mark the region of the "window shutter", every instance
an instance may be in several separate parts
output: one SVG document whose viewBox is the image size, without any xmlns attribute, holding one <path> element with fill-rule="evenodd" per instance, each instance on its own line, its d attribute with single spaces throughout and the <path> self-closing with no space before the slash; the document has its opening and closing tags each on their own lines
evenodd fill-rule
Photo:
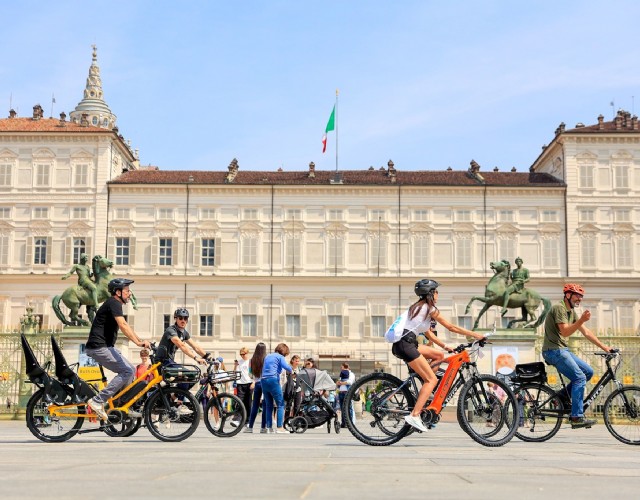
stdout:
<svg viewBox="0 0 640 500">
<path fill-rule="evenodd" d="M 0 235 L 0 265 L 8 265 L 9 242 L 9 236 L 5 235 Z M 0 313 L 0 325 L 1 323 L 1 319 L 2 315 Z"/>
<path fill-rule="evenodd" d="M 300 333 L 301 337 L 302 338 L 306 338 L 308 337 L 307 328 L 307 316 L 305 315 L 301 315 Z"/>
<path fill-rule="evenodd" d="M 287 332 L 286 331 L 286 317 L 281 315 L 278 318 L 278 336 L 280 339 L 284 338 Z"/>
<path fill-rule="evenodd" d="M 129 266 L 131 266 L 135 265 L 136 259 L 135 260 L 136 250 L 136 238 L 134 237 L 130 237 L 129 240 Z"/>
<path fill-rule="evenodd" d="M 220 315 L 214 315 L 213 336 L 215 338 L 220 338 L 220 332 L 221 328 L 220 321 Z"/>
<path fill-rule="evenodd" d="M 366 338 L 370 338 L 371 336 L 371 317 L 367 315 L 366 317 L 365 315 L 364 326 L 363 337 Z"/>
<path fill-rule="evenodd" d="M 107 257 L 115 263 L 115 257 L 116 259 L 115 250 L 115 237 L 110 237 L 108 238 L 107 251 Z"/>
<path fill-rule="evenodd" d="M 86 252 L 90 260 L 94 256 L 92 244 L 92 238 L 90 237 L 85 237 Z"/>
<path fill-rule="evenodd" d="M 201 262 L 202 242 L 202 238 L 196 238 L 194 243 L 193 264 L 194 267 L 199 268 L 201 267 Z"/>
<path fill-rule="evenodd" d="M 172 240 L 172 252 L 173 254 L 172 265 L 174 268 L 178 266 L 182 267 L 184 264 L 180 257 L 183 249 L 180 248 L 179 241 L 177 237 L 173 237 Z"/>
<path fill-rule="evenodd" d="M 65 263 L 70 266 L 73 265 L 73 237 L 67 237 L 65 240 Z"/>
<path fill-rule="evenodd" d="M 327 318 L 324 314 L 321 318 L 320 331 L 320 338 L 325 338 L 328 336 L 327 327 Z"/>
<path fill-rule="evenodd" d="M 343 326 L 342 335 L 344 338 L 348 338 L 349 336 L 349 316 L 343 316 Z"/>
<path fill-rule="evenodd" d="M 242 318 L 239 314 L 235 316 L 234 335 L 236 338 L 240 338 L 242 334 Z"/>
<path fill-rule="evenodd" d="M 29 266 L 33 266 L 33 251 L 34 239 L 31 235 L 29 238 L 28 236 L 26 241 L 25 256 L 25 264 Z"/>
<path fill-rule="evenodd" d="M 214 247 L 214 266 L 219 268 L 222 262 L 221 259 L 221 239 L 222 238 L 219 237 L 215 238 Z"/>
<path fill-rule="evenodd" d="M 261 314 L 257 316 L 257 321 L 256 334 L 258 338 L 263 338 L 264 334 L 264 318 Z"/>
<path fill-rule="evenodd" d="M 158 256 L 159 252 L 158 249 L 159 241 L 158 237 L 153 236 L 155 237 L 152 237 L 151 250 L 151 265 L 153 266 L 157 266 L 159 265 Z"/>
<path fill-rule="evenodd" d="M 52 245 L 52 237 L 50 236 L 46 238 L 46 255 L 45 264 L 49 265 L 53 262 L 52 255 L 53 250 Z"/>
</svg>

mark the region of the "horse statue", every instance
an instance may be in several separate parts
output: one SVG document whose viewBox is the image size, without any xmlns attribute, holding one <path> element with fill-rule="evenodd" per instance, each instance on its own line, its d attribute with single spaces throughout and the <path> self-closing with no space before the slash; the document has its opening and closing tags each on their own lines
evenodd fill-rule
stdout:
<svg viewBox="0 0 640 500">
<path fill-rule="evenodd" d="M 92 260 L 92 279 L 97 292 L 97 304 L 93 299 L 92 295 L 87 289 L 80 285 L 68 287 L 61 295 L 56 295 L 52 300 L 52 306 L 55 313 L 59 320 L 64 324 L 70 326 L 88 326 L 93 322 L 98 305 L 105 301 L 110 295 L 107 288 L 108 283 L 114 277 L 111 273 L 111 269 L 113 265 L 112 261 L 99 255 L 95 255 Z M 77 315 L 81 306 L 85 306 L 90 321 L 86 321 Z M 69 319 L 66 318 L 60 307 L 61 300 L 69 309 Z M 134 308 L 137 309 L 135 298 L 132 293 L 131 302 Z"/>
<path fill-rule="evenodd" d="M 516 308 L 520 308 L 522 313 L 522 318 L 512 320 L 508 323 L 507 328 L 511 329 L 515 323 L 524 323 L 524 328 L 536 328 L 541 325 L 551 308 L 551 301 L 545 297 L 541 297 L 534 289 L 523 288 L 522 290 L 512 293 L 508 297 L 507 308 L 511 309 Z M 485 289 L 485 297 L 477 296 L 472 297 L 466 307 L 465 313 L 468 313 L 473 302 L 477 300 L 486 303 L 475 321 L 473 328 L 477 329 L 480 319 L 490 307 L 494 305 L 502 307 L 504 302 L 504 296 L 508 287 L 509 279 L 510 263 L 505 259 L 490 263 L 491 268 L 495 274 L 489 281 Z M 543 309 L 541 316 L 536 320 L 536 311 L 542 301 Z"/>
</svg>

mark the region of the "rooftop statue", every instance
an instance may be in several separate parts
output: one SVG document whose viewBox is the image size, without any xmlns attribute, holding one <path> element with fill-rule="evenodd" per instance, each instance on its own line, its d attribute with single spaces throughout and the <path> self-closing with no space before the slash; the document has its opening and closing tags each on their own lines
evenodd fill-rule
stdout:
<svg viewBox="0 0 640 500">
<path fill-rule="evenodd" d="M 74 265 L 68 273 L 61 278 L 66 280 L 74 271 L 78 276 L 78 285 L 69 287 L 60 295 L 56 295 L 52 301 L 52 306 L 56 315 L 61 322 L 69 326 L 89 326 L 93 320 L 98 306 L 110 296 L 107 287 L 108 283 L 114 277 L 111 273 L 112 261 L 99 255 L 93 257 L 91 270 L 86 264 L 88 258 L 85 254 L 81 254 L 80 264 Z M 90 322 L 78 317 L 79 308 L 85 306 Z M 66 318 L 60 307 L 60 301 L 69 308 L 69 319 Z M 135 298 L 132 293 L 131 300 L 133 307 L 137 310 Z"/>
<path fill-rule="evenodd" d="M 501 314 L 504 315 L 508 309 L 521 308 L 522 318 L 509 321 L 507 328 L 512 328 L 515 323 L 524 323 L 523 328 L 537 328 L 545 319 L 551 307 L 551 301 L 539 295 L 535 290 L 524 287 L 525 283 L 529 281 L 529 273 L 527 269 L 522 267 L 522 259 L 518 258 L 519 265 L 511 274 L 511 266 L 507 259 L 489 263 L 495 274 L 489 281 L 485 289 L 485 297 L 473 296 L 467 305 L 465 313 L 468 313 L 473 302 L 477 300 L 485 303 L 472 328 L 477 329 L 480 319 L 492 305 L 502 306 Z M 539 318 L 535 314 L 541 302 L 543 306 L 543 310 Z"/>
</svg>

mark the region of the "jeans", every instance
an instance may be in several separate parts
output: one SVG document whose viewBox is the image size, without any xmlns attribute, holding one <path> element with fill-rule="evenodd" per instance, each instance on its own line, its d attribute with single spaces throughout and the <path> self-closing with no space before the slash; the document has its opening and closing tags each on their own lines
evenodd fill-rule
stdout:
<svg viewBox="0 0 640 500">
<path fill-rule="evenodd" d="M 253 394 L 253 400 L 250 413 L 248 427 L 253 428 L 260 406 L 262 395 L 263 394 L 261 382 L 258 379 L 255 383 Z M 266 415 L 263 407 L 261 422 L 261 427 L 262 429 L 266 428 Z"/>
<path fill-rule="evenodd" d="M 86 353 L 102 366 L 115 373 L 116 375 L 109 383 L 94 399 L 98 402 L 104 404 L 120 390 L 131 383 L 135 377 L 135 367 L 114 347 L 101 347 L 103 348 L 91 349 L 87 348 Z"/>
<path fill-rule="evenodd" d="M 587 381 L 593 377 L 594 371 L 587 363 L 570 352 L 568 348 L 561 349 L 543 351 L 542 356 L 546 362 L 556 367 L 561 374 L 569 378 L 571 382 L 567 387 L 567 391 L 571 394 L 572 405 L 571 410 L 571 417 L 584 417 L 584 390 Z"/>
<path fill-rule="evenodd" d="M 265 406 L 264 410 L 266 414 L 266 422 L 267 428 L 272 428 L 273 422 L 272 416 L 274 405 L 277 407 L 277 428 L 282 428 L 284 419 L 284 401 L 282 391 L 279 380 L 279 378 L 268 378 L 266 379 L 261 379 L 262 388 L 265 401 Z"/>
</svg>

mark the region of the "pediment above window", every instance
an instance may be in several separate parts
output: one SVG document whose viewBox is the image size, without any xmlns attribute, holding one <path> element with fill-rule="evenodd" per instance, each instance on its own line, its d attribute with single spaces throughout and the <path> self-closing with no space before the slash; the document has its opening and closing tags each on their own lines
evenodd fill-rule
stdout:
<svg viewBox="0 0 640 500">
<path fill-rule="evenodd" d="M 94 156 L 90 153 L 84 150 L 78 150 L 71 154 L 70 158 L 74 160 L 92 160 Z"/>
<path fill-rule="evenodd" d="M 454 223 L 453 227 L 453 231 L 457 233 L 463 233 L 468 232 L 473 233 L 475 232 L 475 228 L 473 224 L 471 223 L 465 223 L 457 222 L 459 223 Z"/>
<path fill-rule="evenodd" d="M 560 224 L 556 223 L 545 223 L 540 225 L 539 230 L 540 233 L 548 233 L 546 234 L 555 233 L 561 233 L 562 228 L 561 228 Z"/>
<path fill-rule="evenodd" d="M 14 152 L 8 149 L 4 149 L 0 151 L 0 161 L 4 161 L 4 162 L 17 160 L 18 156 L 15 152 Z"/>
<path fill-rule="evenodd" d="M 600 232 L 600 229 L 594 225 L 589 223 L 581 225 L 578 229 L 578 232 L 583 233 L 595 233 Z"/>
<path fill-rule="evenodd" d="M 519 232 L 517 228 L 513 225 L 508 223 L 504 223 L 504 224 L 499 225 L 496 230 L 497 233 L 512 233 L 516 234 Z"/>
<path fill-rule="evenodd" d="M 325 227 L 325 231 L 329 233 L 340 232 L 346 232 L 347 228 L 344 223 L 336 221 L 328 223 Z"/>
<path fill-rule="evenodd" d="M 433 232 L 433 227 L 429 224 L 421 222 L 417 223 L 411 223 L 409 226 L 409 232 L 414 233 L 419 233 L 426 232 L 428 233 Z"/>
<path fill-rule="evenodd" d="M 34 159 L 51 159 L 55 158 L 55 154 L 51 149 L 47 148 L 40 148 L 36 150 L 35 150 L 32 155 Z"/>
<path fill-rule="evenodd" d="M 127 236 L 133 233 L 134 228 L 133 224 L 127 221 L 118 221 L 110 224 L 110 232 L 115 236 Z"/>
<path fill-rule="evenodd" d="M 263 228 L 257 223 L 252 221 L 247 221 L 249 222 L 241 222 L 239 226 L 240 231 L 244 233 L 255 232 L 262 232 Z"/>
<path fill-rule="evenodd" d="M 87 234 L 93 229 L 90 225 L 85 222 L 78 221 L 72 223 L 68 226 L 68 230 L 71 235 L 76 236 L 82 236 Z"/>
<path fill-rule="evenodd" d="M 29 226 L 30 233 L 34 236 L 45 236 L 50 234 L 52 227 L 51 223 L 48 221 L 32 221 Z"/>
</svg>

